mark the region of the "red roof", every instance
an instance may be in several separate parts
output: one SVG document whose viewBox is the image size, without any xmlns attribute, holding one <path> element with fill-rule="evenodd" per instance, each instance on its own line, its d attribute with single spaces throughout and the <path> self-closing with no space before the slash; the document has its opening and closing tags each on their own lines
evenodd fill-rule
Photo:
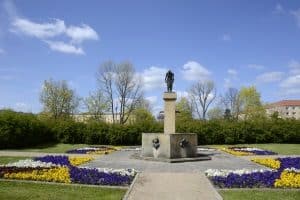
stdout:
<svg viewBox="0 0 300 200">
<path fill-rule="evenodd" d="M 278 106 L 300 106 L 300 100 L 283 100 L 281 101 L 280 101 L 270 104 L 271 107 Z"/>
</svg>

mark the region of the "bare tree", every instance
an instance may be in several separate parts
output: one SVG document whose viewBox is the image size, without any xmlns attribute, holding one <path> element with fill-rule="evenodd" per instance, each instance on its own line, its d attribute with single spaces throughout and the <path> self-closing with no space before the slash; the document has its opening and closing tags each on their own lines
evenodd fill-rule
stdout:
<svg viewBox="0 0 300 200">
<path fill-rule="evenodd" d="M 225 110 L 228 109 L 230 109 L 231 112 L 234 117 L 237 118 L 240 112 L 241 106 L 241 102 L 238 89 L 234 88 L 229 88 L 224 95 L 225 96 L 221 96 L 221 103 L 225 106 Z"/>
<path fill-rule="evenodd" d="M 66 81 L 53 81 L 52 79 L 48 80 L 45 80 L 44 82 L 42 91 L 40 96 L 40 100 L 43 105 L 44 109 L 44 112 L 48 113 L 55 119 L 61 118 L 64 117 L 69 117 L 69 115 L 73 114 L 76 110 L 78 108 L 80 99 L 76 95 L 74 90 L 70 89 Z"/>
<path fill-rule="evenodd" d="M 143 97 L 142 88 L 142 83 L 136 74 L 133 65 L 129 62 L 123 62 L 117 65 L 110 61 L 101 65 L 98 74 L 98 81 L 101 87 L 108 98 L 110 106 L 110 110 L 112 114 L 114 123 L 116 120 L 116 115 L 119 114 L 119 120 L 120 124 L 125 124 L 132 112 L 138 104 Z"/>
<path fill-rule="evenodd" d="M 194 108 L 199 117 L 200 118 L 204 119 L 206 118 L 206 114 L 209 107 L 216 97 L 216 90 L 214 86 L 214 82 L 212 81 L 202 81 L 204 82 L 199 82 L 195 84 L 191 87 L 190 94 L 191 100 Z"/>
<path fill-rule="evenodd" d="M 97 120 L 101 120 L 103 113 L 109 109 L 109 105 L 107 100 L 103 94 L 100 90 L 95 91 L 97 92 L 90 93 L 89 97 L 85 98 L 84 101 L 85 106 L 91 116 L 91 118 Z"/>
<path fill-rule="evenodd" d="M 116 66 L 112 61 L 108 61 L 101 64 L 98 72 L 97 73 L 97 80 L 100 87 L 99 89 L 103 92 L 105 96 L 108 100 L 108 103 L 110 107 L 109 109 L 111 113 L 113 119 L 113 123 L 115 123 L 116 119 L 115 113 L 114 94 L 113 88 L 114 86 L 114 76 L 116 68 Z"/>
</svg>

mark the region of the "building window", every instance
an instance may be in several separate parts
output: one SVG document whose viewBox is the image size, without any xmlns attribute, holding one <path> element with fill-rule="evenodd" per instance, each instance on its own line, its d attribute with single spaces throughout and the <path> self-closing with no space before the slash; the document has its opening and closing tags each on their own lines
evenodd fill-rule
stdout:
<svg viewBox="0 0 300 200">
<path fill-rule="evenodd" d="M 297 114 L 295 113 L 297 112 L 293 112 L 293 115 Z"/>
<path fill-rule="evenodd" d="M 289 112 L 286 112 L 286 115 L 289 115 Z"/>
<path fill-rule="evenodd" d="M 293 110 L 295 110 L 295 106 L 293 106 Z"/>
<path fill-rule="evenodd" d="M 286 109 L 288 109 L 288 106 L 286 106 Z"/>
</svg>

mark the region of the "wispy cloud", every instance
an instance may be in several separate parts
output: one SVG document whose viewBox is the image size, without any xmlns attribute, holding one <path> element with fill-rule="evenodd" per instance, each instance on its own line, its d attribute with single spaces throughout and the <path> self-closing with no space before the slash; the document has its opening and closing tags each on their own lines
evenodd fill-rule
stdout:
<svg viewBox="0 0 300 200">
<path fill-rule="evenodd" d="M 26 103 L 22 102 L 17 102 L 14 106 L 14 110 L 24 112 L 31 112 L 31 110 L 30 105 L 29 107 Z"/>
<path fill-rule="evenodd" d="M 160 88 L 163 88 L 164 84 L 164 77 L 167 71 L 167 69 L 154 66 L 150 66 L 152 67 L 146 69 L 140 74 L 143 79 L 143 81 L 144 89 L 148 91 Z"/>
<path fill-rule="evenodd" d="M 223 34 L 221 39 L 224 41 L 231 41 L 231 35 L 229 34 Z"/>
<path fill-rule="evenodd" d="M 281 4 L 279 3 L 277 3 L 273 11 L 274 14 L 281 14 L 285 13 L 285 11 Z"/>
<path fill-rule="evenodd" d="M 229 69 L 228 68 L 227 73 L 232 76 L 236 76 L 237 75 L 237 71 L 234 69 Z"/>
<path fill-rule="evenodd" d="M 294 17 L 296 21 L 298 26 L 300 27 L 300 7 L 299 9 L 294 11 L 290 11 L 291 15 Z"/>
<path fill-rule="evenodd" d="M 209 70 L 208 70 L 203 66 L 199 63 L 194 61 L 188 61 L 187 63 L 182 66 L 181 75 L 182 73 L 183 77 L 185 80 L 196 81 L 208 80 L 211 73 Z"/>
<path fill-rule="evenodd" d="M 52 19 L 47 21 L 41 22 L 36 22 L 24 17 L 20 17 L 17 12 L 16 8 L 12 1 L 4 1 L 4 8 L 10 21 L 10 31 L 18 35 L 22 35 L 36 38 L 42 41 L 46 42 L 51 50 L 60 52 L 64 53 L 81 55 L 85 54 L 82 47 L 82 43 L 89 40 L 98 40 L 99 38 L 98 34 L 93 28 L 86 24 L 77 25 L 66 25 L 65 21 L 61 19 Z"/>
<path fill-rule="evenodd" d="M 300 74 L 300 62 L 295 60 L 291 60 L 288 65 L 288 66 L 290 69 L 289 73 L 290 72 L 292 74 Z"/>
<path fill-rule="evenodd" d="M 0 55 L 5 53 L 5 52 L 1 47 L 0 50 Z"/>
<path fill-rule="evenodd" d="M 49 46 L 52 50 L 64 53 L 75 54 L 81 55 L 85 54 L 83 50 L 82 49 L 82 48 L 74 46 L 74 45 L 59 41 L 45 41 Z"/>
<path fill-rule="evenodd" d="M 264 69 L 265 67 L 266 66 L 255 64 L 249 64 L 247 67 L 251 69 L 260 70 Z"/>
<path fill-rule="evenodd" d="M 280 86 L 284 94 L 289 95 L 300 95 L 300 74 L 296 75 L 294 75 L 290 76 L 284 80 L 280 83 Z"/>
<path fill-rule="evenodd" d="M 276 71 L 272 72 L 268 72 L 261 74 L 256 77 L 256 81 L 260 83 L 267 83 L 276 82 L 282 80 L 282 79 L 284 75 L 284 73 L 283 72 L 279 72 Z"/>
</svg>

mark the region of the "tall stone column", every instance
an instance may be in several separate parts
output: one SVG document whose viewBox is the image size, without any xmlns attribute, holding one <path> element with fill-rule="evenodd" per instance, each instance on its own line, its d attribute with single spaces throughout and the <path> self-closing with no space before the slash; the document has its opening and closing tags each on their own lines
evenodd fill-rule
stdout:
<svg viewBox="0 0 300 200">
<path fill-rule="evenodd" d="M 175 92 L 165 92 L 163 96 L 164 102 L 164 133 L 167 134 L 175 134 L 175 112 L 176 102 L 177 96 Z"/>
</svg>

